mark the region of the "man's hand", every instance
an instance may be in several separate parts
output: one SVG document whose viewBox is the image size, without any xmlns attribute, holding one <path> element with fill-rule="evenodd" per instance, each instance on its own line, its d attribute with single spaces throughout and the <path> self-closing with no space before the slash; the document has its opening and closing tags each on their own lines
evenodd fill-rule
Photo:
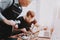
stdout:
<svg viewBox="0 0 60 40">
<path fill-rule="evenodd" d="M 14 22 L 16 21 L 10 20 L 8 21 L 10 21 L 10 25 L 16 29 L 18 29 L 18 25 Z"/>
<path fill-rule="evenodd" d="M 2 21 L 8 25 L 11 25 L 13 27 L 18 28 L 18 24 L 17 26 L 16 24 L 13 20 L 9 20 L 5 19 Z"/>
</svg>

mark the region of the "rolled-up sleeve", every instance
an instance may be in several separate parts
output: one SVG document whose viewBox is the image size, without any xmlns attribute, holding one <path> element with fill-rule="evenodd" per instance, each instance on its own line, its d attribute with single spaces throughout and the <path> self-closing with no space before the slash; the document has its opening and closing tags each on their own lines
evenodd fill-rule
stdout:
<svg viewBox="0 0 60 40">
<path fill-rule="evenodd" d="M 0 12 L 0 21 L 4 20 L 5 18 Z"/>
<path fill-rule="evenodd" d="M 5 18 L 2 14 L 1 12 L 6 8 L 10 6 L 11 5 L 13 1 L 11 0 L 0 0 L 0 21 L 4 20 Z"/>
</svg>

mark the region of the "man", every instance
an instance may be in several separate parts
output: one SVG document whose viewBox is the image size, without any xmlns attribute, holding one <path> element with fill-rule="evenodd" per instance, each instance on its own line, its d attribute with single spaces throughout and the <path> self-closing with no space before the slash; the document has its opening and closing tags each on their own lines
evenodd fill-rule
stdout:
<svg viewBox="0 0 60 40">
<path fill-rule="evenodd" d="M 27 33 L 27 31 L 31 31 L 32 32 L 30 29 L 31 25 L 34 24 L 34 26 L 38 27 L 39 25 L 37 23 L 36 19 L 34 18 L 35 16 L 34 12 L 30 10 L 31 11 L 28 11 L 26 15 L 18 18 L 17 20 L 20 20 L 20 24 L 17 25 L 20 27 L 18 27 L 22 32 Z"/>
<path fill-rule="evenodd" d="M 18 13 L 21 13 L 22 11 L 21 6 L 27 7 L 30 2 L 30 0 L 29 1 L 27 0 L 23 1 L 25 0 L 21 1 L 23 0 L 17 0 L 17 3 L 16 0 L 0 0 L 0 38 L 8 38 L 6 37 L 10 36 L 10 34 L 12 30 L 11 26 L 17 28 L 19 28 L 15 25 L 17 24 L 13 21 L 12 22 L 13 18 L 15 20 L 16 19 L 19 14 Z M 16 15 L 15 13 L 14 15 L 14 11 L 16 14 L 17 12 L 17 17 Z M 8 29 L 9 27 L 10 29 L 11 30 Z M 20 9 L 19 10 L 19 8 L 20 8 Z M 16 10 L 17 11 L 15 11 L 15 10 Z M 10 13 L 11 13 L 11 14 L 10 15 Z M 9 32 L 8 33 L 8 31 L 9 31 Z"/>
</svg>

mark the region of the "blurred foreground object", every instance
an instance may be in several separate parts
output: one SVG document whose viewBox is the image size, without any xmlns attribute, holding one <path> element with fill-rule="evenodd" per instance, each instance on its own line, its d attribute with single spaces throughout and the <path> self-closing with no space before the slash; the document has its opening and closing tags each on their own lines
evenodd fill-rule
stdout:
<svg viewBox="0 0 60 40">
<path fill-rule="evenodd" d="M 19 0 L 19 4 L 25 7 L 27 7 L 31 2 L 31 0 Z"/>
</svg>

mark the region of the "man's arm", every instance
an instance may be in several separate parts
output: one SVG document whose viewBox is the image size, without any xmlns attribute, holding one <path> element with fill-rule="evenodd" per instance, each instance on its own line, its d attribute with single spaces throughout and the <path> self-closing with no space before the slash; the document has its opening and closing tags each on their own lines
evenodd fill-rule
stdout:
<svg viewBox="0 0 60 40">
<path fill-rule="evenodd" d="M 6 19 L 0 12 L 0 21 L 2 21 L 8 25 L 10 25 L 16 28 L 17 28 L 16 23 L 14 21 Z"/>
<path fill-rule="evenodd" d="M 7 1 L 9 0 L 1 0 L 0 3 L 0 21 L 2 21 L 7 24 L 13 26 L 15 26 L 16 23 L 14 21 L 6 19 L 2 14 L 1 12 L 5 9 L 12 4 L 12 0 Z"/>
<path fill-rule="evenodd" d="M 7 24 L 10 25 L 11 25 L 9 21 L 10 20 L 7 20 L 0 12 L 0 21 L 2 21 Z"/>
<path fill-rule="evenodd" d="M 5 19 L 6 19 L 2 14 L 1 12 L 12 4 L 13 0 L 8 0 L 10 1 L 6 0 L 0 0 L 0 21 L 4 20 Z"/>
</svg>

